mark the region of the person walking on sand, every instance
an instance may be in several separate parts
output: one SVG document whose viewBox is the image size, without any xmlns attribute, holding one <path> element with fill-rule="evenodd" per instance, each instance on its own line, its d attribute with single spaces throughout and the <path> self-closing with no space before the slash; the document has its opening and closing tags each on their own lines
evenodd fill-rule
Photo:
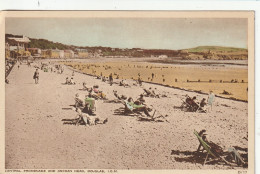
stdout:
<svg viewBox="0 0 260 174">
<path fill-rule="evenodd" d="M 37 68 L 35 72 L 34 71 L 34 76 L 33 77 L 35 81 L 35 84 L 38 84 L 39 82 L 39 72 Z"/>
<path fill-rule="evenodd" d="M 208 110 L 208 112 L 210 107 L 212 112 L 212 107 L 215 100 L 215 95 L 212 90 L 211 90 L 208 96 L 208 107 L 209 105 Z"/>
<path fill-rule="evenodd" d="M 112 86 L 113 82 L 113 77 L 112 72 L 109 76 L 110 86 Z"/>
</svg>

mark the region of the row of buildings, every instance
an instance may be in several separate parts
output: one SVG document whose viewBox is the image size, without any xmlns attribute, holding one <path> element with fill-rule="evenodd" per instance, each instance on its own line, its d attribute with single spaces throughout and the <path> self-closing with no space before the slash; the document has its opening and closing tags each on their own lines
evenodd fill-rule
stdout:
<svg viewBox="0 0 260 174">
<path fill-rule="evenodd" d="M 67 50 L 51 49 L 30 48 L 26 48 L 26 46 L 30 41 L 29 37 L 23 36 L 21 37 L 9 37 L 7 43 L 6 41 L 5 50 L 6 58 L 20 58 L 27 57 L 46 58 L 84 58 L 91 57 L 94 55 L 88 53 L 87 49 L 83 49 Z"/>
</svg>

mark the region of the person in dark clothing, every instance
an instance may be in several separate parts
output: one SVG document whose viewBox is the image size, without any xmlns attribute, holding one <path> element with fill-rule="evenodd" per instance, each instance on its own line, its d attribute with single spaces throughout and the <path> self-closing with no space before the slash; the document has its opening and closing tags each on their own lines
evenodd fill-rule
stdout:
<svg viewBox="0 0 260 174">
<path fill-rule="evenodd" d="M 112 72 L 109 76 L 110 85 L 111 87 L 113 83 L 113 79 Z"/>
<path fill-rule="evenodd" d="M 39 82 L 39 72 L 37 68 L 36 70 L 33 77 L 35 81 L 35 84 L 38 84 Z"/>
<path fill-rule="evenodd" d="M 207 99 L 203 98 L 200 103 L 200 107 L 202 107 L 203 108 L 206 104 L 206 100 Z"/>
</svg>

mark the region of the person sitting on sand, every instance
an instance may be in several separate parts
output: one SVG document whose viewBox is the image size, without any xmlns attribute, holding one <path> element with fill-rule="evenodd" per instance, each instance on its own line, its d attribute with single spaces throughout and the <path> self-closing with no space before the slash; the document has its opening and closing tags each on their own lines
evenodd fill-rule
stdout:
<svg viewBox="0 0 260 174">
<path fill-rule="evenodd" d="M 227 95 L 233 95 L 231 93 L 225 90 L 223 90 L 222 94 Z"/>
<path fill-rule="evenodd" d="M 69 84 L 69 79 L 70 78 L 66 77 L 66 81 L 65 84 Z"/>
<path fill-rule="evenodd" d="M 68 84 L 73 85 L 75 85 L 76 84 L 73 79 L 73 78 L 72 76 Z"/>
<path fill-rule="evenodd" d="M 85 82 L 83 82 L 83 90 L 91 91 L 89 90 L 92 89 L 87 87 Z"/>
<path fill-rule="evenodd" d="M 125 84 L 123 80 L 122 79 L 119 83 L 119 86 L 125 86 Z"/>
<path fill-rule="evenodd" d="M 104 75 L 102 78 L 102 82 L 106 82 L 106 77 Z"/>
</svg>

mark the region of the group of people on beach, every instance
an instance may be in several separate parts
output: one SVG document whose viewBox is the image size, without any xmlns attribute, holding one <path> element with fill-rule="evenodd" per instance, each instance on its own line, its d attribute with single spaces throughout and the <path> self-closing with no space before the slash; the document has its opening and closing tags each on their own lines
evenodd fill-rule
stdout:
<svg viewBox="0 0 260 174">
<path fill-rule="evenodd" d="M 191 98 L 190 96 L 186 95 L 186 99 L 185 100 L 181 106 L 181 108 L 185 108 L 188 110 L 186 111 L 195 112 L 199 111 L 203 112 L 207 112 L 212 111 L 212 107 L 215 100 L 215 95 L 212 90 L 210 90 L 207 100 L 204 98 L 199 102 L 197 101 L 197 97 L 195 96 Z"/>
</svg>

